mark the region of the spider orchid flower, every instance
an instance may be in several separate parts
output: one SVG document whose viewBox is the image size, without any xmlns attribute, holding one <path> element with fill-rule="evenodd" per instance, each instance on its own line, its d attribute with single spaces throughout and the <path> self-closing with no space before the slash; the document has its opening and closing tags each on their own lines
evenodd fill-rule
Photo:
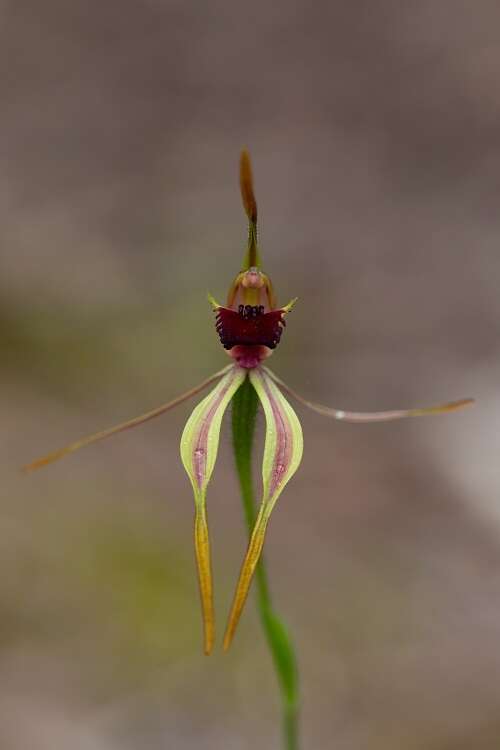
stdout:
<svg viewBox="0 0 500 750">
<path fill-rule="evenodd" d="M 473 399 L 464 399 L 430 407 L 367 413 L 348 411 L 321 405 L 307 400 L 287 385 L 264 364 L 279 343 L 286 323 L 286 317 L 295 303 L 295 299 L 282 307 L 277 306 L 273 287 L 269 278 L 262 270 L 257 238 L 257 212 L 249 154 L 243 150 L 240 163 L 240 184 L 242 199 L 249 224 L 247 249 L 242 268 L 231 285 L 225 307 L 208 295 L 215 314 L 215 326 L 223 347 L 232 360 L 230 364 L 180 396 L 140 416 L 80 440 L 47 455 L 24 467 L 28 472 L 43 467 L 83 447 L 144 423 L 168 411 L 216 382 L 215 387 L 194 409 L 183 431 L 180 448 L 181 458 L 192 485 L 195 505 L 194 538 L 204 629 L 204 648 L 206 655 L 211 652 L 215 637 L 215 625 L 209 536 L 206 512 L 207 488 L 216 462 L 222 419 L 233 397 L 247 377 L 258 395 L 265 416 L 266 430 L 262 472 L 262 499 L 238 580 L 224 639 L 224 650 L 229 647 L 239 621 L 261 553 L 270 516 L 278 498 L 300 464 L 303 450 L 303 436 L 299 420 L 283 393 L 322 415 L 346 422 L 377 422 L 451 412 L 473 403 Z"/>
</svg>

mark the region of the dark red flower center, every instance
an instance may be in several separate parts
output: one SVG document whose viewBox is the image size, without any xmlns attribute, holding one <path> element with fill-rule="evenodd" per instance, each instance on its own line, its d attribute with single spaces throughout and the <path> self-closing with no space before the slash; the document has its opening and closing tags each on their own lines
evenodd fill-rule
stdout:
<svg viewBox="0 0 500 750">
<path fill-rule="evenodd" d="M 266 346 L 273 350 L 279 343 L 285 323 L 284 316 L 284 310 L 275 310 L 265 313 L 263 305 L 246 305 L 240 304 L 237 311 L 224 307 L 217 307 L 216 312 L 216 329 L 224 348 L 229 350 L 238 345 Z"/>
</svg>

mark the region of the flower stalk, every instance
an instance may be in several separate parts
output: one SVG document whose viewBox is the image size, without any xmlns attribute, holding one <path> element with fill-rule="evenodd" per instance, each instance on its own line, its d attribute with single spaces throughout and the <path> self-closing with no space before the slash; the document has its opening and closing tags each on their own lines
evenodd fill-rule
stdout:
<svg viewBox="0 0 500 750">
<path fill-rule="evenodd" d="M 287 750 L 298 750 L 299 681 L 296 655 L 285 625 L 273 609 L 264 558 L 262 556 L 255 567 L 255 579 L 257 606 L 261 623 L 272 658 L 280 690 L 282 704 L 284 745 Z M 250 540 L 257 518 L 252 471 L 252 457 L 256 417 L 259 403 L 258 396 L 250 381 L 246 379 L 233 397 L 232 406 L 232 436 L 235 461 L 240 487 L 245 520 Z"/>
</svg>

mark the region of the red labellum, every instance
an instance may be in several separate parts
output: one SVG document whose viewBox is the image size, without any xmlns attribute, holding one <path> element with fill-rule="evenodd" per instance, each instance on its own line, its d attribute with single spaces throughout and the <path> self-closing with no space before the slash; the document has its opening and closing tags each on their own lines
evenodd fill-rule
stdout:
<svg viewBox="0 0 500 750">
<path fill-rule="evenodd" d="M 286 324 L 284 318 L 285 310 L 281 309 L 271 311 L 265 313 L 263 305 L 239 305 L 238 311 L 219 306 L 216 310 L 216 329 L 224 348 L 230 350 L 236 346 L 264 346 L 274 350 L 280 341 L 283 328 Z"/>
</svg>

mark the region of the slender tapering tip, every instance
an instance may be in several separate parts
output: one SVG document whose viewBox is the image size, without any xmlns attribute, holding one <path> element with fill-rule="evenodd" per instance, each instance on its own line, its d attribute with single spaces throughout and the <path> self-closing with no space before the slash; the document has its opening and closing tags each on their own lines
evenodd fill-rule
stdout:
<svg viewBox="0 0 500 750">
<path fill-rule="evenodd" d="M 208 528 L 204 509 L 197 508 L 195 519 L 195 548 L 198 572 L 199 584 L 203 616 L 204 630 L 204 654 L 209 656 L 212 650 L 215 638 L 215 616 L 214 612 L 212 578 L 210 556 L 210 550 Z"/>
<path fill-rule="evenodd" d="M 460 410 L 476 403 L 474 398 L 465 398 L 437 406 L 411 410 L 410 416 L 420 416 L 434 414 L 441 414 Z"/>
<path fill-rule="evenodd" d="M 256 521 L 241 570 L 229 616 L 223 641 L 223 650 L 227 651 L 231 644 L 244 607 L 250 588 L 252 581 L 263 547 L 268 519 L 268 515 L 262 506 Z"/>
<path fill-rule="evenodd" d="M 260 267 L 261 261 L 257 243 L 257 205 L 254 193 L 252 171 L 250 157 L 249 153 L 247 149 L 243 149 L 240 156 L 240 188 L 244 209 L 249 221 L 248 238 L 248 244 L 243 263 L 242 270 L 247 270 L 253 267 Z"/>
<path fill-rule="evenodd" d="M 257 219 L 257 207 L 253 187 L 253 178 L 250 157 L 249 153 L 247 149 L 243 149 L 240 158 L 240 186 L 243 205 L 247 216 L 250 222 L 256 225 Z"/>
</svg>

